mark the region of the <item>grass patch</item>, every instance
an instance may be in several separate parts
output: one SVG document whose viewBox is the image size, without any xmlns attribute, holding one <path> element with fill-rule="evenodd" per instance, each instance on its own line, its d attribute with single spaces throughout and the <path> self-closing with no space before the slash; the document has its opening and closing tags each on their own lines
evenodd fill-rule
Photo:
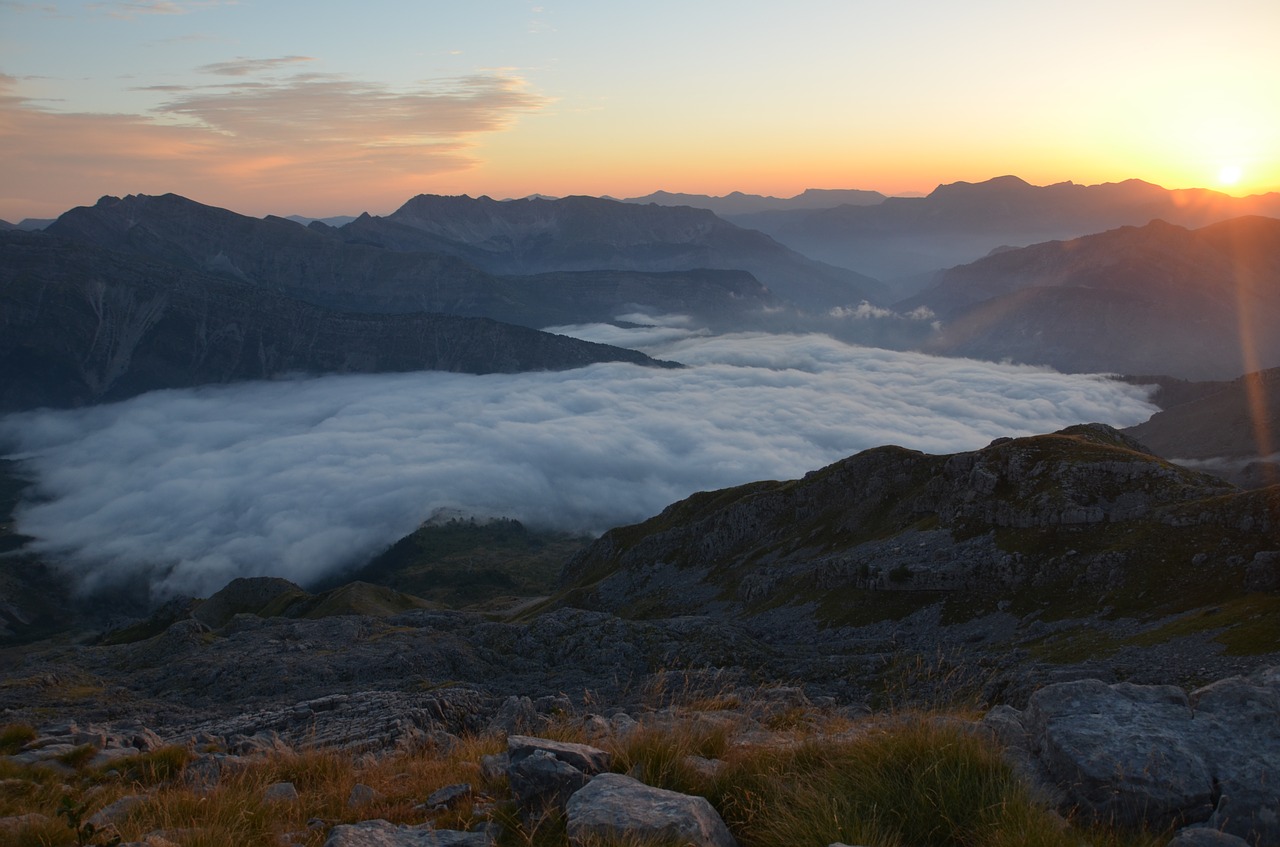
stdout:
<svg viewBox="0 0 1280 847">
<path fill-rule="evenodd" d="M 1129 642 L 1139 646 L 1152 646 L 1165 643 L 1176 638 L 1220 630 L 1214 637 L 1215 641 L 1225 646 L 1227 655 L 1240 656 L 1252 656 L 1280 652 L 1280 595 L 1256 593 L 1229 599 L 1219 604 L 1190 613 L 1132 637 Z"/>
<path fill-rule="evenodd" d="M 786 847 L 802 844 L 936 845 L 942 847 L 1033 845 L 1056 847 L 1098 842 L 1078 830 L 1064 830 L 1056 817 L 1043 808 L 987 739 L 918 715 L 898 721 L 851 742 L 822 741 L 784 750 L 762 748 L 733 757 L 710 787 L 709 796 L 744 845 L 751 847 Z M 1116 843 L 1149 844 L 1164 843 L 1139 836 Z"/>
<path fill-rule="evenodd" d="M 0 755 L 9 755 L 20 752 L 25 745 L 38 738 L 38 733 L 34 727 L 26 723 L 9 723 L 0 728 Z"/>
</svg>

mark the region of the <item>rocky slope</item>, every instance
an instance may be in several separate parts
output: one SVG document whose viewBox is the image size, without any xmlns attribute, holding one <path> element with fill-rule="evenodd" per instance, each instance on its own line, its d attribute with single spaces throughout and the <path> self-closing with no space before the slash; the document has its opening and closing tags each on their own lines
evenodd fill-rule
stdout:
<svg viewBox="0 0 1280 847">
<path fill-rule="evenodd" d="M 589 197 L 500 201 L 482 198 L 419 195 L 385 218 L 365 215 L 339 230 L 348 241 L 400 251 L 429 251 L 456 256 L 495 274 L 534 274 L 554 271 L 621 270 L 660 272 L 709 268 L 745 270 L 769 287 L 778 297 L 819 313 L 838 306 L 855 306 L 862 301 L 882 302 L 885 294 L 877 281 L 847 270 L 817 263 L 779 244 L 764 234 L 735 226 L 702 209 L 633 204 Z"/>
<path fill-rule="evenodd" d="M 1069 372 L 1161 373 L 1185 379 L 1229 379 L 1249 371 L 1280 364 L 1280 336 L 1271 330 L 1280 320 L 1280 219 L 1247 216 L 1194 230 L 1158 221 L 1072 240 L 1049 242 L 1005 252 L 942 273 L 934 287 L 898 305 L 901 309 L 928 307 L 943 321 L 943 330 L 926 344 L 927 351 L 943 354 L 1044 364 Z"/>
<path fill-rule="evenodd" d="M 45 231 L 63 238 L 227 278 L 332 309 L 366 313 L 433 312 L 494 319 L 534 328 L 606 320 L 635 311 L 690 313 L 714 325 L 779 308 L 778 301 L 749 273 L 695 270 L 657 274 L 600 271 L 588 263 L 593 272 L 536 276 L 496 276 L 431 245 L 372 244 L 372 239 L 346 238 L 321 223 L 306 227 L 281 218 L 256 219 L 169 194 L 160 196 L 103 197 L 95 206 L 72 209 Z"/>
<path fill-rule="evenodd" d="M 286 297 L 266 288 L 37 234 L 0 233 L 0 412 L 39 406 L 70 406 L 121 399 L 155 389 L 273 377 L 288 373 L 381 372 L 427 369 L 482 373 L 571 368 L 605 360 L 655 364 L 643 354 L 484 319 L 435 314 L 368 315 L 338 312 Z"/>
<path fill-rule="evenodd" d="M 1245 493 L 1215 478 L 1170 465 L 1109 428 L 1093 425 L 1046 436 L 1001 441 L 976 452 L 936 457 L 892 447 L 869 450 L 792 482 L 765 482 L 692 496 L 644 523 L 609 531 L 570 563 L 564 573 L 561 603 L 640 619 L 697 614 L 746 623 L 749 631 L 769 640 L 807 640 L 835 653 L 838 645 L 883 638 L 918 649 L 956 649 L 975 662 L 1003 641 L 1012 668 L 1015 643 L 1043 657 L 1112 655 L 1128 668 L 1137 654 L 1175 632 L 1138 637 L 1139 629 L 1183 615 L 1185 632 L 1223 637 L 1242 653 L 1278 651 L 1275 595 L 1254 596 L 1280 586 L 1280 487 Z M 1210 606 L 1225 613 L 1216 621 L 1194 617 Z"/>
<path fill-rule="evenodd" d="M 1125 431 L 1161 454 L 1224 477 L 1242 486 L 1258 487 L 1280 483 L 1280 471 L 1276 454 L 1280 452 L 1280 367 L 1249 374 L 1229 382 L 1205 384 L 1204 392 L 1184 402 L 1167 406 L 1148 421 Z"/>
<path fill-rule="evenodd" d="M 758 213 L 733 217 L 734 222 L 766 232 L 803 254 L 888 281 L 976 260 L 1001 247 L 1024 246 L 1055 239 L 1070 239 L 1123 226 L 1141 226 L 1156 218 L 1193 228 L 1244 215 L 1280 216 L 1280 193 L 1238 198 L 1205 189 L 1170 190 L 1137 180 L 1088 186 L 1068 182 L 1036 187 L 1012 175 L 975 183 L 959 182 L 939 186 L 925 198 L 892 197 L 872 206 L 842 205 L 825 210 Z"/>
</svg>

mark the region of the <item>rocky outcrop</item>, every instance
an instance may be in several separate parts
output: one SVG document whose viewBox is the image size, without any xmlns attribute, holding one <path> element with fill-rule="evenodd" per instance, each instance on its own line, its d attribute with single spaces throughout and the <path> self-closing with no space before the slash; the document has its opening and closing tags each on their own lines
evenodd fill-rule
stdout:
<svg viewBox="0 0 1280 847">
<path fill-rule="evenodd" d="M 977 602 L 1047 591 L 1048 605 L 1073 600 L 1099 607 L 1155 566 L 1221 593 L 1241 593 L 1247 576 L 1239 566 L 1273 545 L 1280 512 L 1279 492 L 1242 493 L 1220 480 L 1171 465 L 1107 426 L 1074 426 L 1053 435 L 999 440 L 981 451 L 934 457 L 894 447 L 871 449 L 794 481 L 758 483 L 691 496 L 644 523 L 611 530 L 569 563 L 562 577 L 567 603 L 637 616 L 701 612 L 732 617 L 776 612 L 781 607 L 817 603 L 820 610 L 835 603 L 879 605 L 884 591 L 906 592 L 922 605 L 937 602 L 928 592 L 960 592 Z M 1172 583 L 1146 593 L 1144 609 L 1185 600 L 1185 582 L 1176 592 Z M 1211 569 L 1211 563 L 1231 560 L 1236 570 Z"/>
<path fill-rule="evenodd" d="M 1189 693 L 1172 686 L 1106 685 L 1094 679 L 1053 685 L 1037 691 L 1021 714 L 1005 707 L 988 716 L 987 722 L 1009 746 L 1020 766 L 1052 788 L 1062 810 L 1079 813 L 1106 824 L 1150 828 L 1195 824 L 1238 836 L 1254 844 L 1280 844 L 1280 670 L 1270 669 L 1251 678 L 1229 678 Z"/>
</svg>

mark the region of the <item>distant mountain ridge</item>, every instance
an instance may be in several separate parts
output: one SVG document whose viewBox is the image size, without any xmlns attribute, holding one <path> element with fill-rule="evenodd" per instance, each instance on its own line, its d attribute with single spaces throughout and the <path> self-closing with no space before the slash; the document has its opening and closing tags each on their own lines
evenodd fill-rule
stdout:
<svg viewBox="0 0 1280 847">
<path fill-rule="evenodd" d="M 44 234 L 0 231 L 0 413 L 42 406 L 74 406 L 127 398 L 150 390 L 273 377 L 291 373 L 357 373 L 438 370 L 484 373 L 573 368 L 604 360 L 660 365 L 643 354 L 485 319 L 426 313 L 382 315 L 338 312 L 236 280 Z"/>
<path fill-rule="evenodd" d="M 842 205 L 874 205 L 887 199 L 885 195 L 877 191 L 857 189 L 818 189 L 810 188 L 798 195 L 788 198 L 757 195 L 735 191 L 723 196 L 715 196 L 659 191 L 640 197 L 625 198 L 623 202 L 641 204 L 651 203 L 664 206 L 688 206 L 709 210 L 721 216 L 751 214 L 757 212 L 824 209 Z"/>
<path fill-rule="evenodd" d="M 1125 432 L 1158 452 L 1175 460 L 1199 460 L 1201 468 L 1240 485 L 1253 487 L 1280 484 L 1280 368 L 1272 368 L 1206 387 L 1206 392 L 1186 402 L 1169 406 L 1144 423 L 1128 428 Z"/>
<path fill-rule="evenodd" d="M 1004 176 L 977 183 L 959 182 L 941 185 L 927 196 L 918 198 L 892 197 L 870 206 L 844 205 L 823 210 L 771 212 L 732 216 L 735 223 L 763 231 L 806 255 L 888 281 L 976 260 L 1001 246 L 1024 246 L 1050 240 L 1074 238 L 1128 225 L 1143 225 L 1155 219 L 1194 228 L 1245 215 L 1280 217 L 1280 192 L 1240 198 L 1205 189 L 1168 189 L 1136 179 L 1096 185 L 1081 185 L 1069 182 L 1037 187 L 1015 176 Z"/>
<path fill-rule="evenodd" d="M 781 304 L 756 280 L 745 272 L 704 271 L 658 274 L 601 271 L 540 277 L 495 275 L 457 257 L 458 250 L 399 249 L 343 236 L 344 231 L 314 223 L 308 228 L 279 217 L 255 218 L 171 195 L 104 197 L 96 205 L 69 210 L 46 230 L 49 234 L 174 264 L 195 271 L 220 275 L 328 308 L 365 313 L 430 312 L 495 319 L 532 328 L 609 320 L 617 314 L 645 309 L 661 312 L 685 311 L 711 322 L 779 308 Z"/>
<path fill-rule="evenodd" d="M 662 272 L 702 269 L 745 270 L 761 281 L 777 296 L 807 309 L 823 312 L 835 307 L 857 305 L 864 300 L 882 304 L 887 293 L 878 281 L 846 269 L 824 265 L 785 247 L 766 235 L 728 223 L 708 210 L 679 206 L 639 205 L 592 197 L 496 201 L 486 197 L 419 195 L 385 218 L 364 215 L 337 231 L 349 242 L 376 246 L 393 251 L 427 251 L 452 255 L 491 273 L 528 275 L 548 272 L 615 270 Z"/>
<path fill-rule="evenodd" d="M 941 319 L 943 328 L 924 345 L 928 353 L 1049 365 L 1063 371 L 1169 375 L 1185 379 L 1230 379 L 1255 368 L 1280 366 L 1280 272 L 1280 219 L 1253 216 L 1235 219 L 1192 230 L 1160 220 L 1067 241 L 1053 241 L 999 253 L 940 273 L 933 288 L 895 305 L 899 310 L 927 307 Z"/>
</svg>

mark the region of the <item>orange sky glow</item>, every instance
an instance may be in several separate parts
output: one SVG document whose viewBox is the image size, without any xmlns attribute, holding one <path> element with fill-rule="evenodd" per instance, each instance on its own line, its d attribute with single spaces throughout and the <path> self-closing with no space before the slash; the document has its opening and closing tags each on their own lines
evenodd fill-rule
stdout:
<svg viewBox="0 0 1280 847">
<path fill-rule="evenodd" d="M 376 1 L 360 9 L 330 3 L 136 2 L 6 2 L 0 13 L 0 218 L 50 217 L 108 194 L 172 192 L 249 214 L 385 214 L 418 193 L 516 196 L 584 194 L 630 197 L 661 190 L 719 195 L 735 191 L 791 197 L 807 188 L 862 188 L 890 194 L 926 193 L 939 184 L 1013 174 L 1035 184 L 1112 182 L 1136 177 L 1171 188 L 1202 187 L 1242 195 L 1280 190 L 1280 63 L 1273 58 L 1280 6 L 1259 0 L 1231 0 L 1212 9 L 1190 3 L 1080 3 L 1052 13 L 998 0 L 951 9 L 917 0 L 890 11 L 871 3 L 828 4 L 804 0 L 785 11 L 717 0 L 694 6 L 659 1 L 642 17 L 580 1 L 536 6 L 506 2 L 450 11 Z"/>
</svg>

